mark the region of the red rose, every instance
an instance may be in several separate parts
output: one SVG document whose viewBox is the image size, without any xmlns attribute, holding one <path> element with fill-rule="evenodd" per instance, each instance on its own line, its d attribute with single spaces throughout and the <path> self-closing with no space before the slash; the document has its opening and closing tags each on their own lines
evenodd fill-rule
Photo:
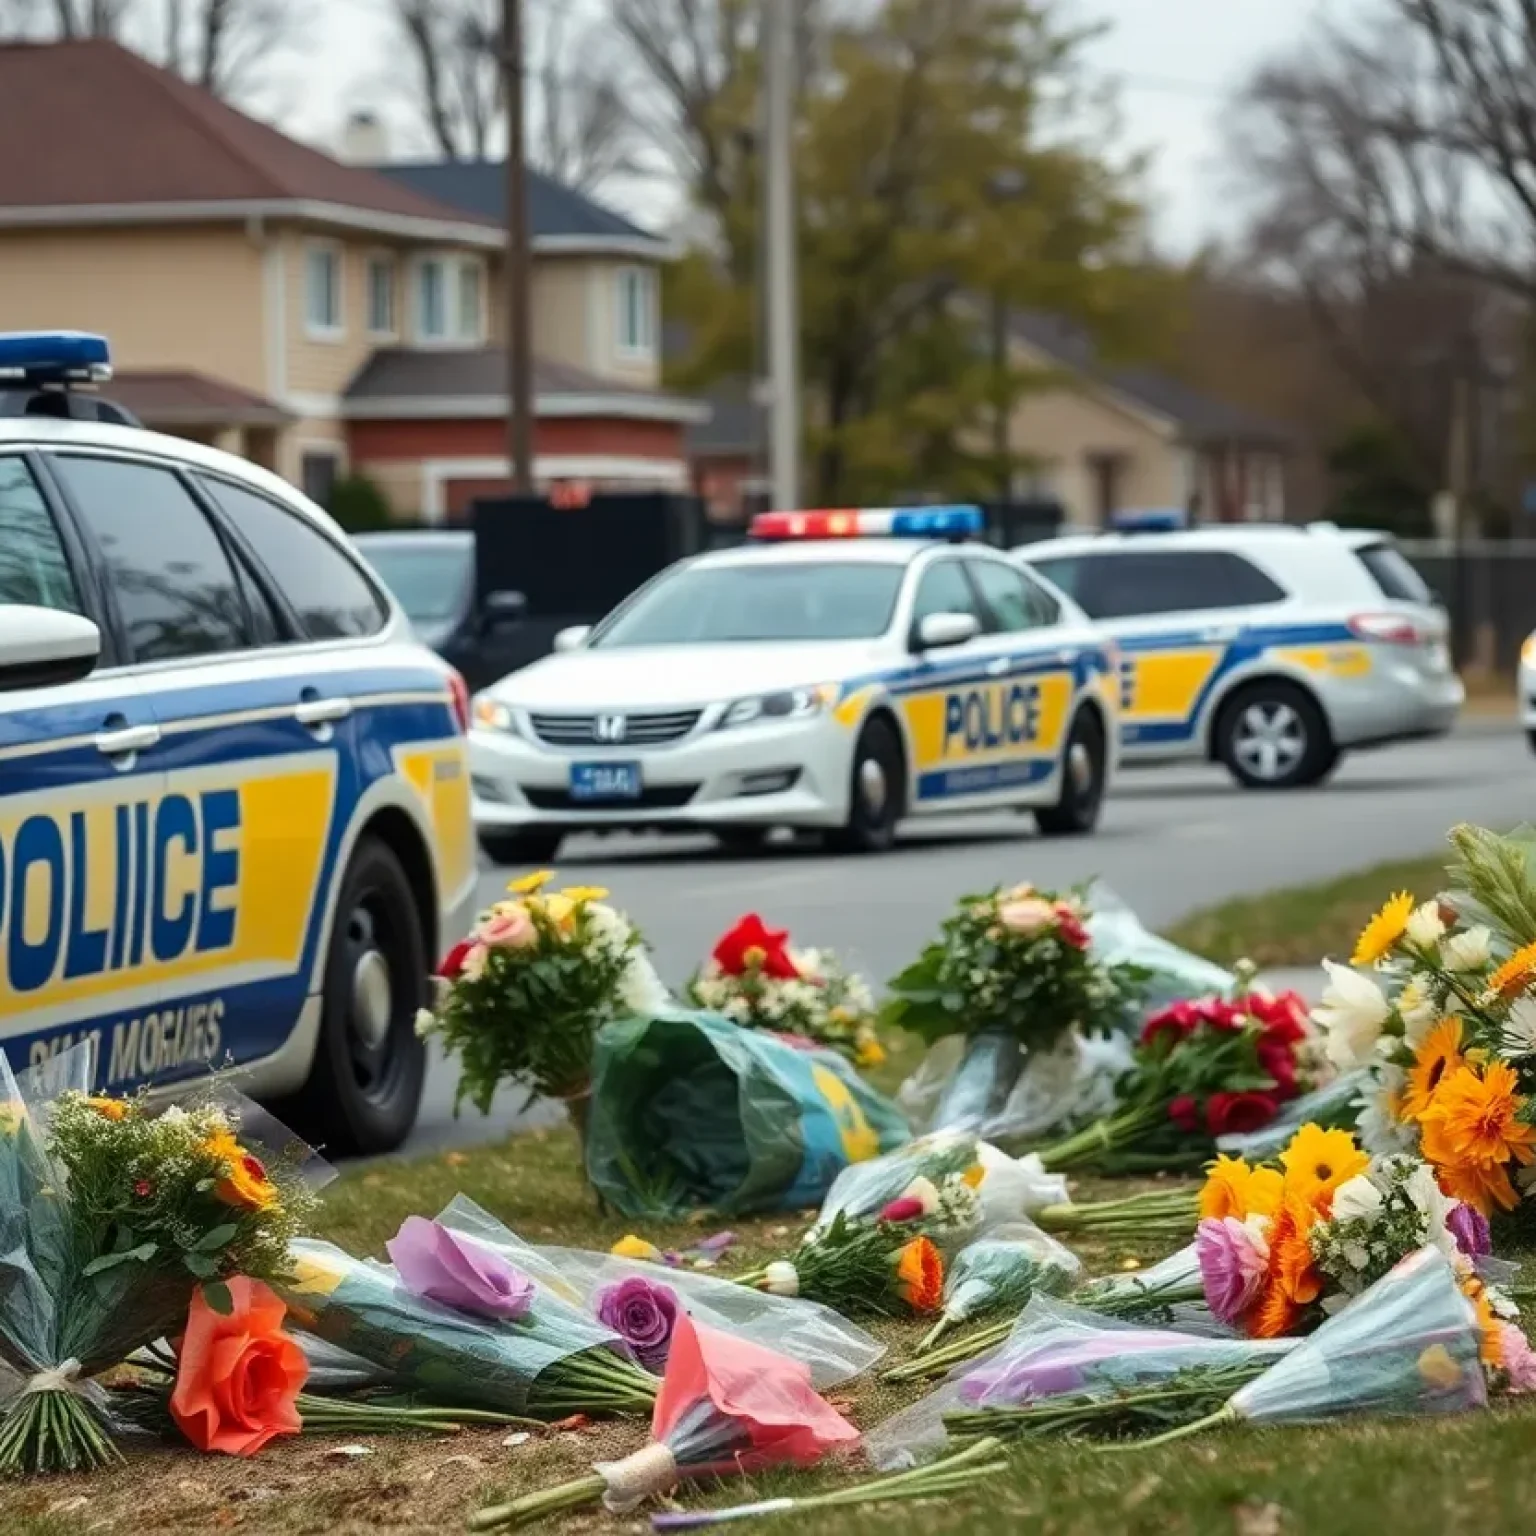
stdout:
<svg viewBox="0 0 1536 1536">
<path fill-rule="evenodd" d="M 711 955 L 726 975 L 739 976 L 753 969 L 768 977 L 779 979 L 795 979 L 800 975 L 787 949 L 788 930 L 769 930 L 756 913 L 744 915 L 719 941 Z"/>
<path fill-rule="evenodd" d="M 1141 1042 L 1145 1045 L 1151 1045 L 1166 1036 L 1166 1044 L 1171 1046 L 1192 1032 L 1197 1027 L 1199 1020 L 1195 1004 L 1182 999 L 1148 1018 L 1141 1031 Z"/>
<path fill-rule="evenodd" d="M 1268 1094 L 1256 1092 L 1220 1093 L 1212 1095 L 1206 1106 L 1207 1129 L 1213 1137 L 1229 1134 L 1242 1134 L 1260 1129 L 1275 1118 L 1279 1107 L 1275 1098 Z"/>
<path fill-rule="evenodd" d="M 1169 1119 L 1182 1131 L 1192 1134 L 1198 1132 L 1200 1128 L 1199 1106 L 1193 1096 L 1183 1095 L 1172 1100 L 1169 1106 Z"/>
<path fill-rule="evenodd" d="M 475 942 L 471 939 L 465 939 L 452 947 L 439 965 L 436 974 L 449 981 L 456 980 L 462 972 L 465 958 Z"/>
<path fill-rule="evenodd" d="M 1059 906 L 1056 909 L 1058 923 L 1057 936 L 1066 944 L 1078 950 L 1087 950 L 1091 941 L 1088 932 L 1076 915 L 1070 909 Z"/>
<path fill-rule="evenodd" d="M 1248 1011 L 1261 1025 L 1266 1036 L 1276 1041 L 1289 1045 L 1299 1044 L 1307 1035 L 1308 1004 L 1297 993 L 1289 991 L 1272 998 L 1253 996 L 1244 1000 Z"/>
<path fill-rule="evenodd" d="M 1248 1014 L 1243 1008 L 1225 1002 L 1219 999 L 1208 999 L 1201 1006 L 1201 1013 L 1204 1022 L 1214 1029 L 1223 1032 L 1235 1032 L 1241 1030 L 1247 1022 Z"/>
<path fill-rule="evenodd" d="M 1295 1062 L 1291 1047 L 1280 1040 L 1266 1036 L 1257 1043 L 1257 1054 L 1260 1066 L 1275 1083 L 1278 1097 L 1285 1099 L 1295 1096 L 1297 1085 Z"/>
</svg>

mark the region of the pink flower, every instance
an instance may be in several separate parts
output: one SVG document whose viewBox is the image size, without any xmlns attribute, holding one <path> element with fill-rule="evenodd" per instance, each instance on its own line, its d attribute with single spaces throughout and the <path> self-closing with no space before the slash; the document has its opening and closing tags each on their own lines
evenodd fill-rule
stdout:
<svg viewBox="0 0 1536 1536">
<path fill-rule="evenodd" d="M 1054 925 L 1057 921 L 1057 913 L 1050 903 L 1037 898 L 1027 898 L 1003 904 L 998 911 L 998 918 L 1003 927 L 1015 934 L 1025 936 L 1036 934 Z"/>
<path fill-rule="evenodd" d="M 903 1223 L 918 1219 L 926 1213 L 923 1201 L 914 1197 L 905 1196 L 888 1203 L 879 1214 L 879 1221 L 889 1223 Z"/>
<path fill-rule="evenodd" d="M 519 949 L 535 946 L 539 939 L 538 930 L 525 908 L 513 906 L 491 916 L 480 928 L 476 936 L 480 944 L 489 948 Z"/>
<path fill-rule="evenodd" d="M 1536 1355 L 1522 1330 L 1512 1322 L 1500 1322 L 1499 1327 L 1502 1367 L 1508 1377 L 1510 1393 L 1521 1394 L 1536 1391 Z"/>
<path fill-rule="evenodd" d="M 484 974 L 489 954 L 489 951 L 485 944 L 477 941 L 473 943 L 463 958 L 460 977 L 465 980 L 472 982 L 479 980 Z"/>
<path fill-rule="evenodd" d="M 1267 1246 L 1257 1234 L 1235 1217 L 1202 1219 L 1197 1229 L 1196 1243 L 1197 1256 L 1207 1303 L 1212 1313 L 1221 1321 L 1229 1324 L 1236 1323 L 1255 1299 L 1265 1276 L 1268 1258 Z"/>
</svg>

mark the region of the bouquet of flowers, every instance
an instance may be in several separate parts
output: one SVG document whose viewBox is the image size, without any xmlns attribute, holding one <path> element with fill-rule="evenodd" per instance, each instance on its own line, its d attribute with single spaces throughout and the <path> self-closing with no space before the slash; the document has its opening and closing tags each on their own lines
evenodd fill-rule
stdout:
<svg viewBox="0 0 1536 1536">
<path fill-rule="evenodd" d="M 811 1466 L 837 1447 L 854 1443 L 859 1433 L 813 1390 L 806 1366 L 759 1347 L 697 1325 L 685 1316 L 679 1317 L 665 1376 L 654 1406 L 651 1444 L 618 1462 L 597 1464 L 590 1476 L 481 1511 L 470 1520 L 470 1530 L 485 1531 L 518 1527 L 557 1513 L 603 1504 L 616 1514 L 631 1511 L 648 1498 L 671 1491 L 681 1480 L 728 1475 L 748 1475 L 779 1466 Z"/>
<path fill-rule="evenodd" d="M 602 1025 L 618 1018 L 646 1014 L 667 1002 L 667 994 L 648 958 L 640 934 L 606 899 L 606 889 L 580 886 L 548 891 L 553 874 L 542 870 L 510 883 L 511 896 L 482 913 L 474 933 L 451 950 L 439 967 L 437 1006 L 418 1015 L 418 1034 L 439 1036 L 448 1054 L 462 1059 L 455 1108 L 467 1098 L 487 1115 L 499 1086 L 510 1080 L 526 1085 L 530 1096 L 563 1099 L 583 1128 L 592 1072 L 593 1038 Z"/>
<path fill-rule="evenodd" d="M 968 1037 L 967 1053 L 935 1112 L 934 1125 L 978 1129 L 1009 1099 L 1028 1063 L 1037 1070 L 1058 1055 L 1068 1081 L 1078 1076 L 1078 1036 L 1117 1027 L 1140 993 L 1143 977 L 1137 966 L 1104 963 L 1094 952 L 1087 925 L 1090 914 L 1081 894 L 1058 895 L 1024 884 L 964 898 L 917 960 L 891 981 L 882 1020 L 917 1034 L 931 1044 L 950 1036 Z"/>
<path fill-rule="evenodd" d="M 384 1380 L 438 1407 L 470 1406 L 550 1420 L 573 1414 L 649 1412 L 656 1395 L 656 1379 L 628 1357 L 628 1348 L 613 1329 L 539 1283 L 493 1246 L 459 1225 L 451 1207 L 438 1221 L 410 1216 L 387 1246 L 392 1266 L 357 1259 L 331 1244 L 306 1240 L 293 1244 L 293 1275 L 277 1287 L 298 1327 L 378 1368 Z"/>
<path fill-rule="evenodd" d="M 876 1003 L 867 981 L 844 970 L 827 951 L 791 947 L 787 930 L 770 930 L 756 913 L 744 915 L 716 944 L 709 959 L 688 984 L 688 997 L 696 1006 L 716 1012 L 737 1024 L 805 1040 L 837 1051 L 861 1068 L 877 1067 L 886 1057 L 875 1027 Z"/>
<path fill-rule="evenodd" d="M 1314 1086 L 1325 1068 L 1308 1027 L 1307 1005 L 1294 993 L 1253 992 L 1231 1001 L 1215 997 L 1178 1002 L 1150 1016 L 1141 1031 L 1132 1068 L 1121 1081 L 1116 1111 L 1037 1153 L 1046 1168 L 1124 1172 L 1204 1162 L 1217 1136 L 1256 1130 L 1274 1119 L 1283 1103 Z"/>
<path fill-rule="evenodd" d="M 253 1151 L 252 1130 L 275 1126 L 250 1105 L 205 1101 L 156 1113 L 145 1100 L 91 1096 L 95 1050 L 84 1044 L 58 1057 L 20 1084 L 0 1052 L 0 1362 L 17 1371 L 18 1391 L 0 1402 L 0 1475 L 100 1467 L 117 1458 L 103 1413 L 105 1399 L 91 1378 L 179 1326 L 198 1287 L 212 1312 L 230 1311 L 232 1277 L 275 1278 L 286 1269 L 288 1246 L 314 1207 L 303 1172 L 310 1149 L 267 1132 L 263 1162 Z"/>
<path fill-rule="evenodd" d="M 929 1353 L 950 1329 L 1001 1311 L 1019 1313 L 1035 1294 L 1059 1294 L 1069 1289 L 1081 1274 L 1081 1263 L 1071 1251 L 1032 1224 L 1023 1223 L 1002 1227 L 962 1249 L 952 1263 L 945 1280 L 940 1320 L 918 1345 L 917 1354 Z"/>
</svg>

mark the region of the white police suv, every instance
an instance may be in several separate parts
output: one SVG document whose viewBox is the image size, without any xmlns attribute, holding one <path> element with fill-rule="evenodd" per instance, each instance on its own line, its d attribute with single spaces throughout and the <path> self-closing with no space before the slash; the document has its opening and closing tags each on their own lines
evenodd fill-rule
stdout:
<svg viewBox="0 0 1536 1536">
<path fill-rule="evenodd" d="M 458 677 L 409 636 L 407 621 L 326 517 L 278 478 L 234 456 L 140 429 L 115 407 L 76 388 L 111 375 L 102 338 L 65 334 L 0 336 L 0 832 L 0 1048 L 21 1068 L 85 1037 L 95 1042 L 100 1087 L 171 1086 L 230 1059 L 250 1070 L 243 1082 L 332 1150 L 374 1152 L 399 1144 L 416 1120 L 426 1062 L 412 1025 L 432 959 L 472 906 L 476 874 L 465 755 L 468 698 Z"/>
<path fill-rule="evenodd" d="M 1465 690 L 1451 663 L 1446 614 L 1404 556 L 1384 534 L 1316 525 L 1252 525 L 1064 537 L 1023 546 L 1014 555 L 1064 590 L 1118 642 L 1123 754 L 1127 763 L 1191 757 L 1219 760 L 1246 787 L 1285 788 L 1320 783 L 1345 751 L 1449 732 L 1457 719 Z"/>
<path fill-rule="evenodd" d="M 996 550 L 962 541 L 982 526 L 975 507 L 904 510 L 770 513 L 755 518 L 748 546 L 684 559 L 648 582 L 594 628 L 563 632 L 554 655 L 507 677 L 475 698 L 470 746 L 475 820 L 483 848 L 500 862 L 549 861 L 564 834 L 581 829 L 656 827 L 708 829 L 730 847 L 751 849 L 774 827 L 822 831 L 834 847 L 855 852 L 888 848 L 903 817 L 968 809 L 1030 807 L 1046 833 L 1083 833 L 1094 827 L 1117 750 L 1114 652 L 1069 601 Z"/>
</svg>

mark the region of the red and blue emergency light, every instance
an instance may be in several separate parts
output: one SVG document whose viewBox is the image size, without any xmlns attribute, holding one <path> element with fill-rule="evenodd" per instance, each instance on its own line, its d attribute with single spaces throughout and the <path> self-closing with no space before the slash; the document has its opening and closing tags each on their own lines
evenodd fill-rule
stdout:
<svg viewBox="0 0 1536 1536">
<path fill-rule="evenodd" d="M 850 537 L 897 537 L 956 539 L 982 534 L 985 518 L 980 508 L 972 505 L 954 505 L 875 509 L 849 509 L 765 512 L 753 517 L 749 531 L 752 538 L 764 540 L 814 540 Z"/>
</svg>

